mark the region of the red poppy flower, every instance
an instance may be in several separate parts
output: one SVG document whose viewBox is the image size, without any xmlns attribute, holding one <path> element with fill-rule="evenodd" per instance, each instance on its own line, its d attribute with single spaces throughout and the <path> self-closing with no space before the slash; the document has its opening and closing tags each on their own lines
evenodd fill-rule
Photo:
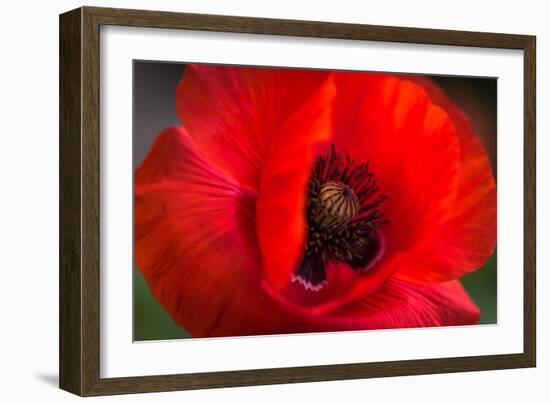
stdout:
<svg viewBox="0 0 550 403">
<path fill-rule="evenodd" d="M 349 73 L 263 68 L 188 65 L 177 89 L 177 110 L 184 126 L 168 128 L 161 133 L 135 175 L 135 259 L 152 292 L 179 325 L 196 337 L 477 324 L 480 312 L 456 279 L 479 268 L 494 250 L 496 239 L 496 189 L 487 155 L 463 114 L 426 78 L 357 72 Z"/>
</svg>

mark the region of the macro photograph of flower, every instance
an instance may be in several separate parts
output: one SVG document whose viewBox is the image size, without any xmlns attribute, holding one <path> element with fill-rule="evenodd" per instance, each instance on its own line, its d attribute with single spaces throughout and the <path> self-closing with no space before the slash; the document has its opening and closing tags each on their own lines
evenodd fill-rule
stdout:
<svg viewBox="0 0 550 403">
<path fill-rule="evenodd" d="M 194 338 L 375 330 L 497 324 L 496 78 L 435 76 L 372 72 L 134 61 L 133 157 L 134 169 L 134 337 L 136 341 Z"/>
</svg>

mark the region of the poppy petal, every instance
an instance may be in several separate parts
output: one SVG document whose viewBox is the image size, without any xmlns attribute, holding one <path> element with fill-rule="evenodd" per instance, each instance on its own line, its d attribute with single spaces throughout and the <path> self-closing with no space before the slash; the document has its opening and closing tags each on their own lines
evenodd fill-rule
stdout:
<svg viewBox="0 0 550 403">
<path fill-rule="evenodd" d="M 177 89 L 176 107 L 181 120 L 198 146 L 216 166 L 236 179 L 242 184 L 256 190 L 260 185 L 260 176 L 264 158 L 272 137 L 285 123 L 325 82 L 331 74 L 321 71 L 269 68 L 199 65 L 187 65 Z"/>
<path fill-rule="evenodd" d="M 480 310 L 473 302 L 458 280 L 434 284 L 415 284 L 391 277 L 377 292 L 356 300 L 333 313 L 336 321 L 342 325 L 346 324 L 351 329 L 377 329 L 446 326 L 478 324 L 480 317 Z"/>
<path fill-rule="evenodd" d="M 328 312 L 316 312 L 309 309 L 287 304 L 283 301 L 279 300 L 280 296 L 272 293 L 267 288 L 267 293 L 280 302 L 280 306 L 287 310 L 274 317 L 275 321 L 270 325 L 264 322 L 248 330 L 251 334 L 288 333 L 388 329 L 467 325 L 479 324 L 480 310 L 471 299 L 458 280 L 433 284 L 421 284 L 409 282 L 391 277 L 377 290 Z"/>
<path fill-rule="evenodd" d="M 170 128 L 161 133 L 144 161 L 135 173 L 135 262 L 143 274 L 154 296 L 170 314 L 178 324 L 195 336 L 208 335 L 218 324 L 228 307 L 237 302 L 244 303 L 244 293 L 250 292 L 251 283 L 258 289 L 261 280 L 258 268 L 258 249 L 255 243 L 254 213 L 255 195 L 237 185 L 234 180 L 212 167 L 206 160 L 183 128 Z"/>
<path fill-rule="evenodd" d="M 479 323 L 480 312 L 458 280 L 434 284 L 417 284 L 391 278 L 376 292 L 352 302 L 329 314 L 315 314 L 309 310 L 278 303 L 278 296 L 269 293 L 264 294 L 258 293 L 251 295 L 246 304 L 238 310 L 229 307 L 223 319 L 209 336 L 250 335 L 365 330 L 409 328 L 444 326 L 475 325 Z"/>
<path fill-rule="evenodd" d="M 465 115 L 453 104 L 449 101 L 439 88 L 428 79 L 420 77 L 409 78 L 424 87 L 433 101 L 445 109 L 455 124 L 461 151 L 458 191 L 453 208 L 449 209 L 443 220 L 431 237 L 424 242 L 417 245 L 408 265 L 403 267 L 397 275 L 405 280 L 427 282 L 444 281 L 457 278 L 481 267 L 493 252 L 496 245 L 497 229 L 497 199 L 496 186 L 488 156 Z M 416 262 L 421 262 L 426 266 L 421 267 Z"/>
</svg>

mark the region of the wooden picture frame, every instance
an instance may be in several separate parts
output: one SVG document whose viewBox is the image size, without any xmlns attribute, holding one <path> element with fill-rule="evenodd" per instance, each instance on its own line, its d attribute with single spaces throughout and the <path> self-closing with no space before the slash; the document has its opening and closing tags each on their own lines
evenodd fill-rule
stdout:
<svg viewBox="0 0 550 403">
<path fill-rule="evenodd" d="M 535 36 L 317 22 L 101 8 L 82 7 L 60 15 L 60 388 L 82 396 L 287 383 L 320 381 L 531 367 L 536 364 L 535 265 L 535 178 L 535 60 Z M 524 268 L 524 315 L 523 354 L 513 354 L 301 367 L 115 378 L 100 378 L 99 251 L 100 244 L 99 99 L 99 37 L 101 25 L 112 25 L 293 36 L 461 46 L 524 50 Z"/>
</svg>

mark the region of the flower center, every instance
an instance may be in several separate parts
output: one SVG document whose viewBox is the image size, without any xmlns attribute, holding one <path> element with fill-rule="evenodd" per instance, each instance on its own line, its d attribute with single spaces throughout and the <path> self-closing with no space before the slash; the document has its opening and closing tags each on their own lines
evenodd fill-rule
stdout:
<svg viewBox="0 0 550 403">
<path fill-rule="evenodd" d="M 293 277 L 293 281 L 298 281 L 308 290 L 318 291 L 327 284 L 326 265 L 331 261 L 339 261 L 347 263 L 353 270 L 358 271 L 369 269 L 379 260 L 383 251 L 379 229 L 381 225 L 387 222 L 377 207 L 388 197 L 384 195 L 377 195 L 379 190 L 368 163 L 359 163 L 347 156 L 335 152 L 335 148 L 332 146 L 326 156 L 317 158 L 314 163 L 309 183 L 307 210 L 307 219 L 308 231 L 304 254 Z"/>
</svg>

